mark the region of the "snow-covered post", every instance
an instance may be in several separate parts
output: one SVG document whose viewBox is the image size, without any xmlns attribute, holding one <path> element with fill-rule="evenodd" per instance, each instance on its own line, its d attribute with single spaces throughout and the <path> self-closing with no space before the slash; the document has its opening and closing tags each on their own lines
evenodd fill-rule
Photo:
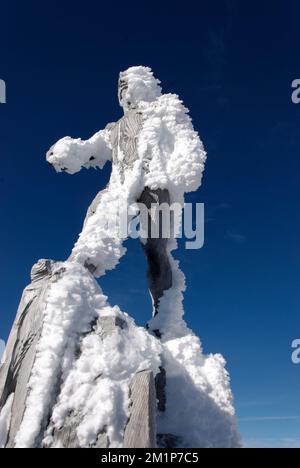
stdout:
<svg viewBox="0 0 300 468">
<path fill-rule="evenodd" d="M 145 330 L 135 326 L 133 322 L 116 308 L 111 308 L 91 274 L 82 266 L 66 262 L 62 263 L 49 260 L 41 260 L 32 268 L 30 285 L 25 288 L 5 351 L 0 369 L 0 448 L 22 447 L 27 448 L 49 447 L 76 448 L 84 447 L 103 448 L 128 444 L 132 447 L 156 447 L 156 399 L 154 376 L 159 370 L 159 344 Z M 66 409 L 70 399 L 68 392 L 72 395 L 79 389 L 82 375 L 84 379 L 82 385 L 87 386 L 87 376 L 90 381 L 91 402 L 96 395 L 95 403 L 99 410 L 94 417 L 99 417 L 99 429 L 91 436 L 86 437 L 85 430 L 94 411 L 83 409 L 82 404 L 91 405 L 90 401 L 76 399 L 75 408 Z M 123 353 L 117 351 L 118 342 L 121 349 L 129 347 L 126 354 L 131 357 L 131 362 L 124 361 Z M 81 375 L 81 366 L 86 369 L 89 365 L 95 368 Z M 111 368 L 111 351 L 118 359 Z M 124 408 L 118 408 L 117 400 L 124 399 Z M 111 405 L 111 414 L 106 413 L 106 407 Z M 126 441 L 119 438 L 123 431 Z M 93 363 L 99 358 L 98 367 Z M 114 406 L 118 409 L 116 414 Z"/>
<path fill-rule="evenodd" d="M 15 437 L 20 427 L 25 410 L 28 393 L 28 384 L 34 361 L 35 361 L 37 347 L 41 334 L 43 322 L 43 311 L 45 304 L 45 297 L 48 286 L 51 279 L 53 262 L 46 260 L 42 260 L 33 266 L 31 273 L 31 284 L 25 288 L 22 296 L 14 324 L 10 334 L 2 360 L 2 364 L 0 368 L 0 411 L 6 408 L 7 402 L 10 401 L 10 414 L 6 412 L 10 419 L 7 429 L 6 437 L 2 436 L 4 445 L 9 448 L 14 446 Z"/>
</svg>

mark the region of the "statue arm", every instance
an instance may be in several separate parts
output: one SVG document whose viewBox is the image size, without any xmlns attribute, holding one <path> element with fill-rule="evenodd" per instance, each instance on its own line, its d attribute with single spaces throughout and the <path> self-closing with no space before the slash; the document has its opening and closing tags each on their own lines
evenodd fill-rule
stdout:
<svg viewBox="0 0 300 468">
<path fill-rule="evenodd" d="M 80 171 L 82 167 L 88 168 L 93 167 L 102 169 L 106 162 L 112 159 L 112 150 L 110 140 L 110 133 L 114 125 L 115 124 L 108 124 L 105 129 L 98 132 L 89 139 L 88 140 L 74 139 L 70 137 L 64 137 L 51 147 L 46 156 L 47 161 L 54 167 L 57 172 L 61 172 L 64 171 L 73 174 Z"/>
</svg>

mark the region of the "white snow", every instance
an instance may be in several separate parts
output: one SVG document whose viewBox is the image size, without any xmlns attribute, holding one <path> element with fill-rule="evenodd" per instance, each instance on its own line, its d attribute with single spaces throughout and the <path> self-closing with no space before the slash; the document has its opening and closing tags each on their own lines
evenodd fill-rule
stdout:
<svg viewBox="0 0 300 468">
<path fill-rule="evenodd" d="M 132 213 L 136 213 L 136 209 L 134 209 L 134 195 L 137 189 L 135 185 L 139 172 L 140 161 L 137 161 L 133 170 L 128 176 L 128 184 L 122 187 L 115 183 L 113 174 L 110 182 L 110 189 L 103 192 L 101 199 L 95 214 L 88 219 L 72 251 L 72 259 L 77 261 L 84 265 L 86 263 L 94 265 L 96 269 L 94 276 L 99 277 L 106 273 L 105 271 L 113 269 L 118 263 L 121 257 L 126 253 L 126 248 L 122 245 L 125 239 L 121 234 L 122 231 L 121 226 L 122 219 L 127 219 L 126 215 L 128 206 L 132 204 Z M 126 229 L 123 230 L 126 238 Z"/>
<path fill-rule="evenodd" d="M 53 411 L 52 422 L 49 432 L 55 427 L 60 428 L 64 423 L 65 417 L 72 412 L 80 416 L 81 421 L 77 430 L 77 434 L 81 447 L 87 447 L 96 442 L 97 435 L 105 426 L 111 447 L 122 447 L 123 434 L 125 426 L 129 416 L 129 384 L 134 375 L 141 370 L 150 369 L 156 374 L 159 370 L 161 344 L 143 329 L 135 326 L 133 320 L 125 314 L 121 313 L 118 308 L 109 308 L 101 313 L 101 317 L 107 314 L 121 318 L 125 324 L 123 329 L 118 327 L 111 335 L 102 340 L 98 333 L 102 331 L 99 324 L 94 332 L 83 339 L 81 346 L 81 355 L 62 386 L 59 400 Z M 45 444 L 51 443 L 51 436 L 45 437 Z"/>
<path fill-rule="evenodd" d="M 164 295 L 161 301 L 159 314 L 150 321 L 150 330 L 160 329 L 163 340 L 156 339 L 144 329 L 136 327 L 132 319 L 116 307 L 112 308 L 93 277 L 83 265 L 87 263 L 95 266 L 94 276 L 98 277 L 115 267 L 126 250 L 119 232 L 123 211 L 133 207 L 144 187 L 169 189 L 172 200 L 183 204 L 185 192 L 196 190 L 200 186 L 206 155 L 201 140 L 194 130 L 187 110 L 177 96 L 172 94 L 161 94 L 161 88 L 148 67 L 133 67 L 119 75 L 124 84 L 119 97 L 124 110 L 136 108 L 143 114 L 143 126 L 138 138 L 138 158 L 122 183 L 114 166 L 108 188 L 104 193 L 94 215 L 89 218 L 72 252 L 71 260 L 57 266 L 57 280 L 50 285 L 44 312 L 44 325 L 29 385 L 30 392 L 22 424 L 16 438 L 16 447 L 33 447 L 52 407 L 51 425 L 44 438 L 45 446 L 53 443 L 53 430 L 61 428 L 69 414 L 76 414 L 80 421 L 77 431 L 80 446 L 87 447 L 94 443 L 98 433 L 106 427 L 111 447 L 121 447 L 124 428 L 129 414 L 129 383 L 134 374 L 143 369 L 152 369 L 155 375 L 161 363 L 167 371 L 167 411 L 159 416 L 159 432 L 170 433 L 182 437 L 181 445 L 192 447 L 239 447 L 229 376 L 225 369 L 225 361 L 221 355 L 203 355 L 200 341 L 187 326 L 183 318 L 183 293 L 185 289 L 185 279 L 171 253 L 178 246 L 175 239 L 169 239 L 168 250 L 173 272 L 173 286 Z M 57 171 L 77 172 L 82 167 L 102 167 L 111 157 L 109 126 L 87 141 L 64 138 L 51 148 L 47 155 L 47 160 L 54 165 Z M 91 330 L 91 322 L 104 315 L 120 316 L 127 326 L 123 329 L 118 329 L 103 340 L 98 326 Z M 59 401 L 52 400 L 58 379 L 61 383 Z M 78 358 L 74 352 L 80 350 Z"/>
<path fill-rule="evenodd" d="M 152 71 L 149 67 L 138 66 L 134 66 L 120 73 L 119 80 L 119 89 L 121 88 L 121 96 L 119 91 L 119 102 L 123 109 L 133 108 L 137 108 L 143 103 L 148 103 L 156 100 L 161 94 L 160 81 L 155 78 Z"/>
<path fill-rule="evenodd" d="M 150 321 L 149 326 L 151 330 L 159 329 L 162 334 L 161 340 L 163 349 L 161 359 L 167 375 L 167 403 L 166 412 L 160 414 L 158 421 L 158 432 L 174 434 L 182 438 L 181 447 L 222 447 L 227 448 L 240 446 L 240 438 L 237 430 L 229 375 L 225 368 L 226 362 L 220 354 L 204 356 L 200 340 L 187 326 L 183 318 L 184 313 L 183 304 L 183 293 L 185 289 L 185 277 L 179 266 L 179 262 L 173 259 L 171 252 L 178 246 L 175 239 L 170 239 L 168 247 L 173 276 L 173 286 L 166 292 L 161 300 L 159 314 Z"/>
<path fill-rule="evenodd" d="M 155 375 L 162 364 L 167 372 L 167 410 L 158 418 L 158 430 L 182 437 L 181 446 L 198 447 L 232 447 L 239 446 L 228 374 L 225 369 L 225 362 L 221 355 L 203 355 L 200 341 L 187 327 L 182 317 L 181 291 L 184 282 L 182 273 L 178 270 L 179 281 L 175 285 L 171 297 L 170 308 L 174 307 L 173 326 L 167 329 L 170 311 L 166 312 L 166 317 L 161 313 L 161 323 L 150 323 L 151 327 L 159 325 L 164 333 L 161 341 L 150 335 L 145 329 L 136 326 L 132 318 L 120 311 L 118 307 L 110 307 L 98 284 L 85 268 L 76 262 L 66 262 L 57 267 L 57 281 L 53 282 L 48 293 L 45 310 L 43 331 L 29 384 L 30 392 L 22 424 L 16 438 L 16 447 L 34 447 L 36 439 L 44 425 L 45 420 L 53 407 L 50 426 L 44 437 L 44 446 L 54 445 L 53 430 L 62 428 L 69 414 L 77 415 L 80 422 L 77 428 L 77 436 L 81 447 L 88 447 L 95 443 L 98 434 L 105 428 L 110 440 L 110 447 L 121 447 L 124 430 L 129 414 L 129 384 L 136 372 L 145 369 L 151 369 Z M 91 330 L 91 323 L 98 317 L 118 317 L 124 321 L 125 326 L 117 329 L 104 340 L 101 336 L 101 324 Z M 53 397 L 59 377 L 61 383 L 59 400 L 55 402 Z"/>
<path fill-rule="evenodd" d="M 188 110 L 176 94 L 162 94 L 159 80 L 155 79 L 150 68 L 139 66 L 130 68 L 124 72 L 120 72 L 120 79 L 127 83 L 127 89 L 119 102 L 125 111 L 129 108 L 137 109 L 143 115 L 143 126 L 138 138 L 138 153 L 143 168 L 147 167 L 147 171 L 142 171 L 139 177 L 139 184 L 153 189 L 160 188 L 168 188 L 172 196 L 172 201 L 183 201 L 183 193 L 197 190 L 201 183 L 206 154 L 198 133 L 194 130 L 191 119 L 188 114 Z"/>
<path fill-rule="evenodd" d="M 184 193 L 197 190 L 201 184 L 206 154 L 198 134 L 194 129 L 187 110 L 176 94 L 164 94 L 151 103 L 143 103 L 139 106 L 145 120 L 139 138 L 139 153 L 141 160 L 145 161 L 149 160 L 149 171 L 145 172 L 143 181 L 144 185 L 154 189 L 159 188 L 169 188 L 172 202 L 183 202 Z"/>
<path fill-rule="evenodd" d="M 105 164 L 111 157 L 111 149 L 109 139 L 109 129 L 107 128 L 98 132 L 88 140 L 84 141 L 80 139 L 73 139 L 70 137 L 65 137 L 59 140 L 56 144 L 51 147 L 46 156 L 47 161 L 54 166 L 57 172 L 61 172 L 64 171 L 73 174 L 81 170 L 82 167 L 88 168 L 93 167 L 102 169 Z"/>
<path fill-rule="evenodd" d="M 57 274 L 48 292 L 45 305 L 42 334 L 38 344 L 35 362 L 31 374 L 28 386 L 30 390 L 22 423 L 15 441 L 17 448 L 33 447 L 52 405 L 56 385 L 61 373 L 63 379 L 73 365 L 74 355 L 81 335 L 90 331 L 90 324 L 98 315 L 100 311 L 106 304 L 106 299 L 97 284 L 85 268 L 78 263 L 66 263 L 57 265 Z"/>
<path fill-rule="evenodd" d="M 127 250 L 122 246 L 125 238 L 120 238 L 120 221 L 124 210 L 131 206 L 133 214 L 136 201 L 146 186 L 153 189 L 162 188 L 168 188 L 172 202 L 184 203 L 184 193 L 196 190 L 200 186 L 206 158 L 206 154 L 198 134 L 193 128 L 192 123 L 187 110 L 177 96 L 173 94 L 167 94 L 161 95 L 157 80 L 153 76 L 149 68 L 141 67 L 133 67 L 121 74 L 121 79 L 128 79 L 126 103 L 130 96 L 130 103 L 143 114 L 143 125 L 138 137 L 138 159 L 134 162 L 133 167 L 125 172 L 125 178 L 122 182 L 119 176 L 118 167 L 114 164 L 108 188 L 102 196 L 94 215 L 88 219 L 72 251 L 72 258 L 83 264 L 92 264 L 95 268 L 94 276 L 100 277 L 108 270 L 114 268 Z M 72 140 L 68 137 L 54 145 L 54 156 L 47 156 L 48 161 L 53 163 L 57 169 L 56 161 L 74 171 L 80 169 L 80 165 L 85 166 L 89 152 L 80 160 L 78 154 L 82 155 L 83 148 L 89 148 L 89 141 Z M 97 160 L 103 161 L 112 157 L 109 153 L 108 133 L 104 140 L 108 143 L 103 152 L 97 153 Z M 74 160 L 72 164 L 72 154 L 74 154 Z M 123 99 L 121 103 L 126 108 Z"/>
<path fill-rule="evenodd" d="M 164 351 L 162 359 L 167 376 L 167 404 L 166 411 L 160 414 L 158 420 L 158 432 L 174 434 L 182 439 L 178 446 L 187 447 L 214 448 L 234 448 L 240 445 L 239 435 L 237 431 L 229 376 L 225 368 L 225 360 L 220 354 L 205 356 L 202 352 L 200 340 L 193 333 L 189 333 L 185 336 L 168 341 L 163 344 Z"/>
<path fill-rule="evenodd" d="M 45 307 L 42 335 L 38 345 L 37 354 L 28 386 L 30 390 L 22 423 L 15 440 L 15 446 L 20 449 L 33 447 L 55 402 L 54 395 L 59 378 L 61 385 L 60 397 L 53 411 L 50 430 L 46 435 L 45 444 L 49 444 L 51 439 L 51 429 L 60 427 L 71 409 L 82 418 L 77 435 L 82 446 L 88 446 L 94 442 L 99 431 L 106 426 L 112 446 L 120 446 L 125 425 L 128 418 L 129 394 L 129 385 L 134 373 L 144 369 L 152 369 L 156 375 L 160 364 L 160 343 L 143 328 L 135 327 L 132 319 L 120 311 L 118 307 L 110 307 L 98 284 L 93 277 L 83 266 L 76 262 L 66 262 L 56 266 L 57 278 L 50 286 Z M 126 323 L 124 330 L 118 330 L 103 341 L 100 336 L 99 325 L 94 331 L 90 326 L 98 317 L 118 316 Z M 80 349 L 80 356 L 76 361 L 76 354 Z"/>
<path fill-rule="evenodd" d="M 4 448 L 6 443 L 9 431 L 10 426 L 11 418 L 12 407 L 14 399 L 14 394 L 12 393 L 7 399 L 5 404 L 2 409 L 0 413 L 0 448 Z"/>
</svg>

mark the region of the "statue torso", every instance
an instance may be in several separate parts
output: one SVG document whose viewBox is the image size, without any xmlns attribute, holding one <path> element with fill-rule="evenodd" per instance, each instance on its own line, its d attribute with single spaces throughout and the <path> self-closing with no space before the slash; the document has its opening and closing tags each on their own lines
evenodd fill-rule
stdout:
<svg viewBox="0 0 300 468">
<path fill-rule="evenodd" d="M 122 179 L 124 179 L 124 174 L 127 170 L 132 168 L 134 162 L 138 158 L 137 145 L 139 133 L 142 127 L 143 118 L 141 112 L 137 112 L 136 110 L 129 110 L 113 127 L 111 132 L 112 158 L 113 164 L 117 166 Z"/>
</svg>

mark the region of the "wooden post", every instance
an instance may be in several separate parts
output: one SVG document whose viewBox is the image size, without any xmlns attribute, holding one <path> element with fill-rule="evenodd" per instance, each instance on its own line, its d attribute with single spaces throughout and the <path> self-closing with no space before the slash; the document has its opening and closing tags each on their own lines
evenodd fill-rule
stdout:
<svg viewBox="0 0 300 468">
<path fill-rule="evenodd" d="M 11 416 L 6 438 L 5 448 L 14 448 L 15 438 L 21 425 L 25 410 L 27 397 L 29 392 L 28 384 L 36 355 L 36 351 L 43 325 L 43 315 L 48 287 L 57 277 L 51 273 L 55 263 L 51 260 L 41 260 L 32 268 L 30 285 L 25 288 L 20 303 L 17 314 L 5 351 L 5 360 L 0 369 L 0 415 L 2 409 L 6 410 L 8 402 L 11 409 Z M 153 373 L 149 369 L 135 374 L 129 387 L 131 400 L 130 415 L 124 434 L 124 448 L 156 447 L 156 393 Z M 77 428 L 81 420 L 80 414 L 71 413 L 67 418 L 62 428 L 54 431 L 52 446 L 67 448 L 78 448 Z M 104 340 L 119 327 L 121 329 L 125 328 L 126 324 L 121 318 L 113 316 L 106 316 L 99 319 L 100 325 L 99 330 L 100 338 Z M 104 429 L 98 435 L 96 443 L 89 448 L 109 448 L 109 439 Z M 40 447 L 47 424 L 40 428 L 40 434 L 36 440 L 35 447 Z M 55 399 L 59 397 L 60 389 L 58 384 Z M 45 418 L 45 422 L 49 419 Z"/>
<path fill-rule="evenodd" d="M 42 326 L 42 315 L 46 291 L 51 278 L 53 261 L 48 260 L 41 260 L 32 268 L 31 275 L 32 283 L 26 287 L 23 293 L 18 310 L 17 315 L 8 340 L 5 352 L 5 361 L 0 369 L 0 412 L 10 395 L 14 393 L 11 416 L 11 422 L 6 444 L 7 449 L 14 447 L 14 440 L 22 421 L 25 409 L 26 401 L 28 390 L 27 386 L 35 358 L 36 347 L 41 334 Z"/>
<path fill-rule="evenodd" d="M 156 448 L 156 393 L 153 372 L 149 370 L 145 370 L 136 374 L 131 383 L 131 398 L 132 404 L 130 417 L 127 425 L 125 429 L 123 448 Z"/>
</svg>

